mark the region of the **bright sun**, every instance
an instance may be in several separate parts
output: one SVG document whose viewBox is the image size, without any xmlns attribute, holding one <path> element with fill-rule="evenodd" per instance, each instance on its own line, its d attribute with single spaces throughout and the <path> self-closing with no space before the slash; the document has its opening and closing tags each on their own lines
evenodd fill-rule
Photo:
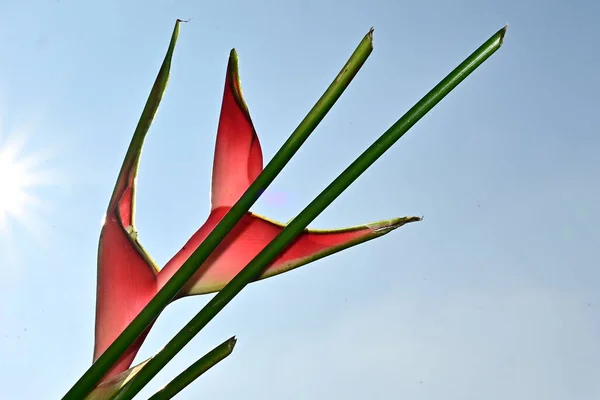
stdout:
<svg viewBox="0 0 600 400">
<path fill-rule="evenodd" d="M 30 223 L 28 212 L 31 207 L 37 205 L 38 202 L 31 192 L 34 187 L 39 183 L 39 177 L 36 170 L 39 164 L 39 159 L 35 156 L 27 156 L 23 154 L 23 141 L 19 140 L 14 140 L 0 145 L 0 233 L 7 230 L 9 218 L 15 219 L 19 223 L 26 225 Z"/>
</svg>

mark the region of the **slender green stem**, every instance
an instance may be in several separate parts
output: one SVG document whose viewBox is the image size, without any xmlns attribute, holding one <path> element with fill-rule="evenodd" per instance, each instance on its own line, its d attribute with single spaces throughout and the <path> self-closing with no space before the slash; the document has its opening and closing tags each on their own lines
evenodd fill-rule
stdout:
<svg viewBox="0 0 600 400">
<path fill-rule="evenodd" d="M 506 30 L 506 26 L 490 38 L 438 84 L 366 150 L 280 232 L 250 263 L 210 300 L 208 304 L 177 333 L 174 338 L 143 367 L 122 389 L 116 399 L 123 400 L 130 400 L 205 326 L 250 282 L 258 278 L 266 266 L 283 250 L 329 205 L 419 120 L 472 72 L 496 51 L 500 48 Z"/>
<path fill-rule="evenodd" d="M 285 166 L 333 106 L 353 79 L 372 51 L 372 29 L 365 36 L 339 74 L 303 120 L 239 200 L 228 212 L 189 258 L 128 326 L 64 396 L 62 400 L 79 400 L 89 393 L 127 349 L 172 300 L 226 236 L 245 214 Z"/>
<path fill-rule="evenodd" d="M 181 373 L 159 391 L 149 398 L 149 400 L 167 400 L 172 398 L 205 372 L 230 355 L 235 347 L 236 341 L 235 337 L 232 337 L 217 347 L 212 350 Z"/>
</svg>

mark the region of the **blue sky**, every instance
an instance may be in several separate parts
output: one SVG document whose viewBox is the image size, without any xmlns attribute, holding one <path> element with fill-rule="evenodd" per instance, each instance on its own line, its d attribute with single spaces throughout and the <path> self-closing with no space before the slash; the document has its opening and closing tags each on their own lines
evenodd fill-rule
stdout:
<svg viewBox="0 0 600 400">
<path fill-rule="evenodd" d="M 181 29 L 169 87 L 145 146 L 138 183 L 137 224 L 142 242 L 160 265 L 167 261 L 203 222 L 208 213 L 212 158 L 228 52 L 233 46 L 238 50 L 243 91 L 268 161 L 341 68 L 368 28 L 375 26 L 375 51 L 342 98 L 252 211 L 287 222 L 415 102 L 487 38 L 508 22 L 505 45 L 406 135 L 311 225 L 317 228 L 343 227 L 402 215 L 425 215 L 424 221 L 278 277 L 248 286 L 139 396 L 144 399 L 207 351 L 233 334 L 240 340 L 232 356 L 184 391 L 179 398 L 244 399 L 406 398 L 417 399 L 600 399 L 600 191 L 598 94 L 600 90 L 597 16 L 600 12 L 597 2 L 521 1 L 252 1 L 77 2 L 57 1 L 0 2 L 0 149 L 16 137 L 27 137 L 22 155 L 39 161 L 36 171 L 53 178 L 27 190 L 40 204 L 27 208 L 28 228 L 12 218 L 0 233 L 0 399 L 59 398 L 92 362 L 97 244 L 100 224 L 129 140 L 161 62 L 176 18 L 194 18 Z M 140 361 L 155 353 L 208 300 L 206 296 L 179 300 L 163 313 L 138 355 Z"/>
</svg>

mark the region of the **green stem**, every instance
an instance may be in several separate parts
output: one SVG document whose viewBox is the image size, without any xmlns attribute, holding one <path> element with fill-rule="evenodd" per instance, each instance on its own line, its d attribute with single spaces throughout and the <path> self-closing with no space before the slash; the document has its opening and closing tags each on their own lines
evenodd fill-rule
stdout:
<svg viewBox="0 0 600 400">
<path fill-rule="evenodd" d="M 336 78 L 272 159 L 239 200 L 229 211 L 188 259 L 146 306 L 107 349 L 64 396 L 62 400 L 80 400 L 88 394 L 128 348 L 172 300 L 232 229 L 246 213 L 294 155 L 337 101 L 364 63 L 372 51 L 372 29 L 365 36 Z"/>
<path fill-rule="evenodd" d="M 118 396 L 113 399 L 130 400 L 204 327 L 250 282 L 258 278 L 269 263 L 297 237 L 308 225 L 419 120 L 472 72 L 496 51 L 501 47 L 506 30 L 506 26 L 490 38 L 429 92 L 365 151 L 282 230 L 251 262 L 208 302 L 206 306 L 181 329 L 168 344 L 149 361 L 122 389 Z"/>
<path fill-rule="evenodd" d="M 159 391 L 149 398 L 149 400 L 167 400 L 172 398 L 205 372 L 224 359 L 232 353 L 236 343 L 235 337 L 232 337 L 208 353 L 185 370 Z"/>
</svg>

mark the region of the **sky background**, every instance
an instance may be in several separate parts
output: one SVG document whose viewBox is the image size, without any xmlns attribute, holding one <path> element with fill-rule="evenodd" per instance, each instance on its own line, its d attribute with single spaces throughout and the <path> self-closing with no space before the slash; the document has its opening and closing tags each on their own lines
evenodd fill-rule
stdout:
<svg viewBox="0 0 600 400">
<path fill-rule="evenodd" d="M 470 53 L 506 23 L 510 24 L 504 46 L 422 120 L 310 226 L 317 228 L 343 227 L 404 215 L 424 215 L 425 220 L 294 271 L 247 287 L 138 397 L 146 398 L 211 348 L 234 334 L 239 338 L 234 354 L 182 392 L 179 399 L 385 399 L 590 400 L 600 398 L 600 138 L 600 69 L 598 1 L 325 1 L 101 1 L 0 1 L 0 149 L 16 137 L 27 138 L 21 155 L 38 159 L 37 172 L 53 179 L 28 190 L 40 203 L 27 209 L 28 225 L 11 218 L 0 234 L 0 399 L 60 398 L 92 362 L 97 246 L 100 224 L 131 136 L 163 58 L 176 18 L 194 18 L 182 26 L 168 89 L 145 145 L 139 173 L 136 221 L 142 243 L 161 266 L 169 259 L 208 216 L 212 158 L 228 54 L 232 46 L 238 50 L 244 94 L 268 161 L 331 82 L 368 29 L 374 25 L 374 52 L 338 103 L 252 210 L 283 222 L 291 219 L 384 131 Z M 156 353 L 211 297 L 202 295 L 174 302 L 161 316 L 138 355 L 138 362 Z"/>
</svg>

